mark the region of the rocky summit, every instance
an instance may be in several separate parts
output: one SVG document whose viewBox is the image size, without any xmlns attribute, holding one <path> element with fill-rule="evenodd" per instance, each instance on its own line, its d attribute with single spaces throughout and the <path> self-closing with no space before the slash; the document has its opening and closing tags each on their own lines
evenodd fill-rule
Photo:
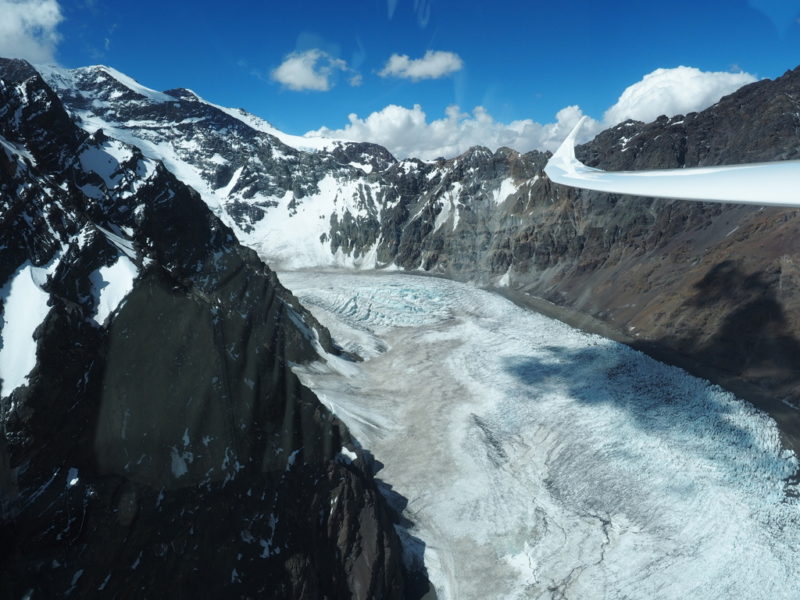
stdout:
<svg viewBox="0 0 800 600">
<path fill-rule="evenodd" d="M 0 598 L 69 596 L 343 598 L 405 597 L 405 571 L 392 516 L 374 481 L 372 463 L 343 426 L 294 375 L 290 365 L 340 353 L 327 334 L 251 249 L 239 245 L 235 233 L 209 210 L 196 191 L 134 145 L 97 130 L 90 134 L 77 127 L 59 98 L 36 71 L 22 60 L 1 60 L 0 65 L 0 273 L 3 303 L 3 345 L 0 349 L 0 508 Z"/>
</svg>

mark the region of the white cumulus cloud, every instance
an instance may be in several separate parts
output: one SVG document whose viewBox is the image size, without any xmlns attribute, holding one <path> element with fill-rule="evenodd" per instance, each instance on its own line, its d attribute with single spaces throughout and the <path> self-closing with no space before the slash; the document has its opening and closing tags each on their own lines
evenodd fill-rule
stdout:
<svg viewBox="0 0 800 600">
<path fill-rule="evenodd" d="M 558 111 L 554 123 L 540 124 L 528 119 L 504 123 L 496 121 L 483 107 L 478 106 L 469 114 L 461 111 L 457 105 L 448 107 L 443 118 L 428 121 L 427 115 L 419 104 L 410 108 L 394 105 L 390 105 L 362 119 L 355 114 L 348 115 L 349 123 L 344 128 L 335 130 L 323 127 L 306 135 L 377 143 L 386 147 L 396 156 L 402 158 L 412 156 L 427 160 L 458 155 L 472 146 L 480 145 L 495 149 L 502 146 L 507 146 L 523 152 L 538 148 L 555 149 L 584 113 L 576 106 L 570 106 Z M 585 137 L 597 131 L 597 121 L 591 121 L 584 129 Z"/>
<path fill-rule="evenodd" d="M 527 118 L 505 123 L 496 120 L 480 105 L 469 113 L 464 112 L 457 106 L 448 107 L 443 118 L 430 120 L 419 104 L 411 108 L 390 105 L 363 118 L 350 113 L 347 125 L 338 129 L 322 128 L 305 135 L 378 143 L 386 147 L 398 158 L 415 157 L 426 159 L 456 156 L 476 144 L 494 149 L 505 145 L 523 153 L 532 149 L 555 150 L 584 113 L 578 105 L 568 106 L 558 111 L 551 123 L 540 123 Z M 672 115 L 703 110 L 725 95 L 757 79 L 748 73 L 725 73 L 703 72 L 695 68 L 679 67 L 672 69 L 657 69 L 626 89 L 615 104 L 605 111 L 603 121 L 590 118 L 582 129 L 579 142 L 587 141 L 602 130 L 630 118 L 649 122 L 662 114 Z"/>
<path fill-rule="evenodd" d="M 412 60 L 408 55 L 392 54 L 383 68 L 378 74 L 382 77 L 392 77 L 405 78 L 417 81 L 424 79 L 437 79 L 458 71 L 463 68 L 463 61 L 456 53 L 445 51 L 434 51 L 428 50 L 422 58 Z"/>
<path fill-rule="evenodd" d="M 349 79 L 350 85 L 359 85 L 361 81 L 361 76 L 350 69 L 344 60 L 335 58 L 326 52 L 318 49 L 312 49 L 301 52 L 292 52 L 285 57 L 282 63 L 271 72 L 272 79 L 280 83 L 286 88 L 297 91 L 309 90 L 320 91 L 329 91 L 333 86 L 333 77 L 336 72 L 352 73 Z"/>
<path fill-rule="evenodd" d="M 34 63 L 54 62 L 54 53 L 60 37 L 56 29 L 63 19 L 58 0 L 0 0 L 0 56 L 26 59 Z"/>
<path fill-rule="evenodd" d="M 612 126 L 627 119 L 632 119 L 649 122 L 661 115 L 671 116 L 701 110 L 715 103 L 723 96 L 731 93 L 746 84 L 757 80 L 753 75 L 743 72 L 705 72 L 693 67 L 680 66 L 672 69 L 660 68 L 644 76 L 642 80 L 625 89 L 616 103 L 605 112 L 604 120 L 607 125 Z"/>
</svg>

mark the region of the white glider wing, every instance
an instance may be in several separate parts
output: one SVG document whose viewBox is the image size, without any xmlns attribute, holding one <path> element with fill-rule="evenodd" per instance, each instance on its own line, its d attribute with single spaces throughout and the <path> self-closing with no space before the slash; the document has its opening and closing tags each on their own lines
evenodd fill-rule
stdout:
<svg viewBox="0 0 800 600">
<path fill-rule="evenodd" d="M 586 117 L 583 117 L 548 162 L 544 170 L 550 180 L 562 185 L 612 193 L 702 201 L 794 207 L 800 207 L 800 160 L 746 164 L 725 166 L 655 170 L 608 172 L 588 167 L 577 160 L 574 151 L 575 138 Z"/>
</svg>

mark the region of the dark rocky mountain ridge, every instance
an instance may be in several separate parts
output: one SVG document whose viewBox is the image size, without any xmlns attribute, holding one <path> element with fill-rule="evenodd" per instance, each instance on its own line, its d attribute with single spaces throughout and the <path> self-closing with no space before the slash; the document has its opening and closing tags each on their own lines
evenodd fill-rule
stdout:
<svg viewBox="0 0 800 600">
<path fill-rule="evenodd" d="M 33 323 L 35 364 L 24 381 L 4 380 L 0 410 L 0 538 L 0 597 L 233 595 L 283 598 L 404 597 L 406 576 L 393 518 L 373 479 L 371 461 L 341 424 L 293 374 L 290 363 L 318 359 L 318 352 L 337 352 L 328 335 L 252 251 L 238 244 L 233 232 L 209 211 L 196 192 L 135 147 L 98 132 L 88 134 L 76 127 L 49 86 L 25 61 L 1 60 L 0 65 L 0 274 L 7 311 L 21 286 L 36 287 L 32 297 L 46 299 L 42 323 Z M 3 342 L 21 352 L 20 341 L 5 324 Z M 123 272 L 124 301 L 109 302 Z"/>
<path fill-rule="evenodd" d="M 298 166 L 296 170 L 264 164 L 260 181 L 270 180 L 271 168 L 288 176 L 277 191 L 254 182 L 243 192 L 240 178 L 222 201 L 211 193 L 203 196 L 232 226 L 241 240 L 281 268 L 336 266 L 369 268 L 393 265 L 406 270 L 420 270 L 538 297 L 601 321 L 621 338 L 699 373 L 707 375 L 752 398 L 773 399 L 772 408 L 779 409 L 781 400 L 800 405 L 795 346 L 800 338 L 797 292 L 797 211 L 628 197 L 565 188 L 551 183 L 541 171 L 550 155 L 534 151 L 523 155 L 509 149 L 473 148 L 457 158 L 436 161 L 396 160 L 376 146 L 361 146 L 358 160 L 345 164 L 323 148 L 283 150 Z M 800 69 L 793 69 L 774 81 L 764 80 L 747 85 L 702 112 L 661 118 L 649 124 L 629 121 L 605 131 L 576 151 L 586 164 L 608 170 L 667 168 L 792 159 L 800 152 Z M 94 94 L 88 82 L 78 86 L 83 103 L 66 102 L 72 113 L 86 127 L 109 120 L 126 133 L 178 147 L 202 133 L 168 133 L 163 120 L 159 135 L 124 124 L 128 108 L 115 102 L 111 118 L 104 107 L 87 109 Z M 240 167 L 243 173 L 255 166 L 236 154 L 225 154 L 227 164 L 208 171 L 209 149 L 188 166 L 206 182 Z M 226 133 L 203 127 L 204 139 L 216 139 L 214 148 L 225 147 Z M 259 127 L 257 118 L 229 110 L 246 124 Z M 372 153 L 377 157 L 368 169 L 356 166 Z M 81 76 L 89 82 L 93 68 L 86 68 Z M 292 242 L 282 236 L 286 229 L 292 231 Z M 190 114 L 178 105 L 175 113 Z M 273 150 L 282 146 L 270 139 Z"/>
<path fill-rule="evenodd" d="M 66 101 L 74 117 L 90 124 L 109 119 L 126 132 L 180 148 L 187 138 L 211 139 L 228 164 L 208 170 L 211 150 L 199 150 L 195 170 L 211 186 L 230 182 L 219 173 L 258 171 L 260 175 L 237 180 L 224 200 L 203 196 L 210 205 L 215 202 L 243 242 L 283 267 L 339 266 L 368 268 L 392 265 L 408 270 L 420 270 L 536 296 L 601 320 L 633 344 L 734 386 L 750 386 L 747 393 L 800 404 L 795 347 L 800 337 L 798 317 L 797 210 L 625 197 L 564 188 L 553 184 L 541 173 L 549 154 L 475 147 L 455 159 L 434 161 L 396 160 L 377 146 L 336 143 L 337 148 L 357 149 L 357 155 L 282 146 L 280 140 L 267 139 L 276 162 L 259 166 L 232 151 L 225 154 L 226 133 L 206 127 L 194 133 L 144 132 L 125 125 L 127 107 L 114 103 L 114 119 L 105 113 L 108 108 L 86 109 L 92 86 L 81 84 L 82 104 Z M 746 86 L 699 113 L 660 118 L 651 123 L 627 122 L 605 131 L 577 150 L 581 161 L 606 170 L 667 168 L 792 159 L 800 154 L 800 68 L 772 81 L 764 80 Z M 292 231 L 293 241 L 287 243 L 270 222 Z M 286 176 L 277 190 L 262 183 L 275 180 L 275 172 Z M 258 120 L 239 111 L 244 124 Z M 158 122 L 157 107 L 151 106 L 148 114 Z M 172 108 L 185 120 L 183 105 Z M 285 263 L 287 246 L 293 259 Z M 219 110 L 206 103 L 204 110 Z"/>
</svg>

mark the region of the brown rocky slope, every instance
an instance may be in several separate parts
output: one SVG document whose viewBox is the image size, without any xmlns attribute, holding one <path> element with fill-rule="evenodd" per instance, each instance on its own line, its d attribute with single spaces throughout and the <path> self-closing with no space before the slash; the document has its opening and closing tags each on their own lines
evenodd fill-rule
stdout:
<svg viewBox="0 0 800 600">
<path fill-rule="evenodd" d="M 478 270 L 501 276 L 508 268 L 511 288 L 600 319 L 637 347 L 711 378 L 798 423 L 782 401 L 800 405 L 800 211 L 632 197 L 570 189 L 552 184 L 544 177 L 506 202 L 514 204 L 492 231 L 488 247 L 480 253 Z M 728 164 L 800 158 L 800 67 L 775 80 L 751 83 L 703 112 L 670 118 L 661 117 L 651 124 L 628 122 L 601 133 L 595 140 L 577 149 L 578 158 L 591 166 L 612 171 Z M 454 261 L 438 258 L 439 270 L 456 277 L 485 280 L 470 261 Z M 456 231 L 449 242 L 452 246 L 465 245 L 464 231 Z"/>
</svg>

